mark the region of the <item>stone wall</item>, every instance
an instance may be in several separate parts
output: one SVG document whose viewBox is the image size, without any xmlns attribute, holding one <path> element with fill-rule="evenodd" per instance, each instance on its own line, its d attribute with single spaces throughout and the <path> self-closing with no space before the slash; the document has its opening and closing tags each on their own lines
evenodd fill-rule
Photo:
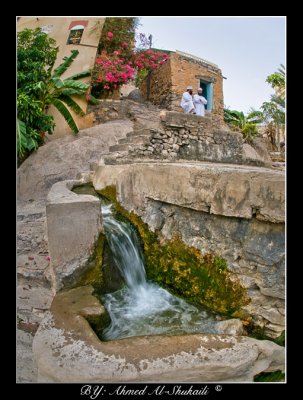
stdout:
<svg viewBox="0 0 303 400">
<path fill-rule="evenodd" d="M 158 129 L 150 129 L 151 135 L 147 142 L 140 145 L 131 145 L 129 151 L 132 157 L 140 157 L 156 159 L 175 160 L 186 160 L 207 161 L 240 164 L 265 165 L 271 161 L 259 142 L 259 148 L 255 149 L 248 144 L 244 144 L 242 134 L 239 132 L 231 131 L 221 120 L 219 116 L 215 115 L 203 117 L 177 112 L 167 112 L 161 116 L 162 120 L 162 126 Z"/>
<path fill-rule="evenodd" d="M 223 110 L 224 106 L 223 97 L 223 80 L 221 70 L 215 66 L 199 60 L 197 59 L 186 57 L 178 53 L 172 53 L 170 58 L 172 77 L 171 76 L 173 97 L 172 99 L 171 110 L 176 111 L 180 111 L 180 102 L 182 95 L 189 84 L 193 87 L 193 93 L 196 93 L 197 88 L 200 87 L 200 79 L 210 82 L 213 81 L 213 108 L 211 113 L 218 115 L 223 118 Z"/>
<path fill-rule="evenodd" d="M 221 70 L 216 66 L 195 57 L 187 57 L 177 52 L 171 52 L 168 61 L 150 75 L 150 92 L 149 99 L 151 102 L 169 110 L 182 112 L 180 105 L 182 95 L 186 89 L 187 86 L 191 85 L 195 94 L 200 84 L 200 79 L 213 83 L 213 108 L 211 113 L 219 116 L 223 121 L 223 110 L 224 106 L 223 97 L 223 80 Z M 147 99 L 147 92 L 148 82 L 147 79 L 141 84 L 140 89 L 145 99 Z"/>
<path fill-rule="evenodd" d="M 145 79 L 140 86 L 140 90 L 144 98 L 150 101 L 154 104 L 157 104 L 161 108 L 165 108 L 170 109 L 170 105 L 172 101 L 173 97 L 172 91 L 171 70 L 171 64 L 170 60 L 169 60 L 156 70 L 151 73 L 150 76 Z M 149 91 L 149 96 L 147 95 Z"/>
<path fill-rule="evenodd" d="M 225 217 L 191 209 L 172 205 L 158 201 L 148 200 L 142 218 L 151 228 L 159 230 L 165 238 L 170 239 L 176 233 L 181 233 L 182 239 L 187 245 L 192 246 L 200 250 L 202 254 L 210 253 L 219 255 L 227 261 L 229 270 L 234 278 L 238 278 L 242 286 L 246 288 L 251 301 L 244 309 L 252 315 L 256 324 L 264 326 L 268 335 L 275 337 L 285 328 L 285 256 L 284 252 L 285 236 L 285 223 L 272 223 L 260 221 L 255 218 L 249 219 Z"/>
</svg>

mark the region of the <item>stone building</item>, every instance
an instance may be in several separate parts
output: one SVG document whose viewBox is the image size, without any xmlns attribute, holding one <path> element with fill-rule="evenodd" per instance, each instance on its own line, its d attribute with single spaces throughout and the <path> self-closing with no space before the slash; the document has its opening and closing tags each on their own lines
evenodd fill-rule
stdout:
<svg viewBox="0 0 303 400">
<path fill-rule="evenodd" d="M 156 70 L 151 73 L 142 84 L 140 89 L 144 97 L 153 103 L 172 111 L 182 111 L 180 104 L 181 98 L 188 85 L 192 86 L 195 94 L 198 87 L 202 87 L 204 96 L 207 100 L 206 112 L 223 118 L 223 110 L 224 106 L 223 99 L 223 78 L 222 73 L 217 65 L 195 56 L 177 50 L 176 52 L 165 51 L 170 55 L 169 60 Z"/>
<path fill-rule="evenodd" d="M 33 29 L 39 27 L 52 38 L 56 40 L 59 50 L 55 64 L 54 69 L 63 62 L 63 57 L 71 55 L 71 50 L 78 50 L 79 54 L 69 68 L 63 73 L 62 78 L 67 78 L 67 77 L 92 68 L 94 64 L 101 31 L 105 20 L 105 17 L 18 17 L 17 26 L 17 32 L 21 31 L 26 28 Z M 50 107 L 49 113 L 54 116 L 56 126 L 53 135 L 48 135 L 49 139 L 53 139 L 68 134 L 71 130 L 60 113 L 54 107 Z M 79 129 L 83 129 L 92 126 L 92 115 L 90 114 L 80 117 L 71 110 L 70 111 Z M 86 114 L 87 109 L 87 104 L 86 100 L 77 98 L 77 102 Z M 98 28 L 95 32 L 91 32 L 97 21 L 99 24 Z M 88 77 L 84 79 L 85 83 L 91 79 Z"/>
</svg>

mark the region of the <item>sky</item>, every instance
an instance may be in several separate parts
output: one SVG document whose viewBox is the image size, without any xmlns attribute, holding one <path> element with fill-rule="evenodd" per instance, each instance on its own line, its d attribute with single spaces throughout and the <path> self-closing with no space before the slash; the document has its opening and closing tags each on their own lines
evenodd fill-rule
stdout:
<svg viewBox="0 0 303 400">
<path fill-rule="evenodd" d="M 147 35 L 152 34 L 152 47 L 173 51 L 178 50 L 191 54 L 217 64 L 227 79 L 223 79 L 224 104 L 227 108 L 234 109 L 248 113 L 251 107 L 259 109 L 263 102 L 270 100 L 270 95 L 274 93 L 273 89 L 265 81 L 267 76 L 277 71 L 281 64 L 286 65 L 286 17 L 280 17 L 140 17 L 138 31 Z"/>
</svg>

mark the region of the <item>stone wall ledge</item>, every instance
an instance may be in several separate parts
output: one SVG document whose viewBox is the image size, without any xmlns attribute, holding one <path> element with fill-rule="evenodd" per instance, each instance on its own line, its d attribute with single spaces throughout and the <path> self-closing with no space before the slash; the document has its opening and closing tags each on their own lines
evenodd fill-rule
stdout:
<svg viewBox="0 0 303 400">
<path fill-rule="evenodd" d="M 96 197 L 89 195 L 79 195 L 70 191 L 73 187 L 83 184 L 85 180 L 72 180 L 57 182 L 51 188 L 47 198 L 46 211 L 49 253 L 51 258 L 50 278 L 52 279 L 53 289 L 57 291 L 67 286 L 72 286 L 78 278 L 85 270 L 87 261 L 92 253 L 94 246 L 99 235 L 102 230 L 102 226 L 100 200 Z"/>
<path fill-rule="evenodd" d="M 95 188 L 99 190 L 109 185 L 116 184 L 119 199 L 124 206 L 130 210 L 138 211 L 144 207 L 146 199 L 151 199 L 196 210 L 207 211 L 211 214 L 233 217 L 250 219 L 254 218 L 275 223 L 281 223 L 285 221 L 285 175 L 283 171 L 277 171 L 267 168 L 239 165 L 202 162 L 198 163 L 190 162 L 182 163 L 178 162 L 164 163 L 143 163 L 138 163 L 118 165 L 98 165 L 93 181 Z"/>
</svg>

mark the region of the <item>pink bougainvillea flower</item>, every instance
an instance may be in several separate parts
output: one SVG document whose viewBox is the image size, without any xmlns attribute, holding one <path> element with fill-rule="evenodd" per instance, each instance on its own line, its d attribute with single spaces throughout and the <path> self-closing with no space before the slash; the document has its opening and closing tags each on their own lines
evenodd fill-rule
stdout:
<svg viewBox="0 0 303 400">
<path fill-rule="evenodd" d="M 108 32 L 107 35 L 110 39 L 111 38 L 114 36 L 112 32 Z"/>
<path fill-rule="evenodd" d="M 88 101 L 90 100 L 90 96 L 88 94 L 86 97 L 87 102 Z"/>
</svg>

